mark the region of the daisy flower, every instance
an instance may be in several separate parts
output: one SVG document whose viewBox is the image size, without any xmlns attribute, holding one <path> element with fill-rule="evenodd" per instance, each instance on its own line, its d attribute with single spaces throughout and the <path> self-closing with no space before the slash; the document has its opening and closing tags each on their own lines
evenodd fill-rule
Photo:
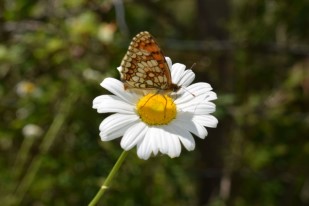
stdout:
<svg viewBox="0 0 309 206">
<path fill-rule="evenodd" d="M 178 63 L 172 64 L 171 59 L 166 56 L 166 60 L 171 71 L 172 82 L 180 86 L 180 90 L 169 95 L 161 93 L 157 91 L 145 90 L 135 91 L 125 90 L 123 82 L 113 78 L 107 78 L 102 81 L 101 86 L 113 94 L 109 95 L 103 95 L 96 97 L 93 101 L 93 107 L 100 113 L 115 113 L 104 119 L 100 125 L 100 136 L 102 141 L 108 141 L 122 137 L 120 144 L 123 149 L 127 151 L 136 146 L 138 157 L 146 160 L 152 155 L 156 155 L 160 153 L 166 154 L 172 158 L 179 156 L 182 148 L 181 143 L 189 152 L 195 149 L 195 141 L 192 134 L 202 139 L 206 137 L 208 133 L 205 127 L 209 127 L 213 128 L 217 126 L 218 120 L 210 114 L 214 112 L 216 108 L 215 104 L 209 101 L 217 99 L 216 93 L 212 91 L 212 87 L 207 83 L 202 82 L 191 84 L 196 76 L 191 69 L 186 70 L 185 65 Z M 120 66 L 117 70 L 121 70 Z"/>
</svg>

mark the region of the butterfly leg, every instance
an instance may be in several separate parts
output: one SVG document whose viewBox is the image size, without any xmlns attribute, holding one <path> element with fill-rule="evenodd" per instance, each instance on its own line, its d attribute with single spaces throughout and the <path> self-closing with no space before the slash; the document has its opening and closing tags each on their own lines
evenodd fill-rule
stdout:
<svg viewBox="0 0 309 206">
<path fill-rule="evenodd" d="M 154 97 L 154 96 L 158 94 L 158 92 L 157 92 L 154 94 L 149 98 L 148 99 L 141 108 L 142 108 L 148 103 L 150 99 Z"/>
<path fill-rule="evenodd" d="M 165 95 L 163 95 L 164 99 L 165 99 L 165 103 L 164 114 L 164 118 L 166 118 L 166 113 L 168 100 L 167 100 Z M 172 104 L 172 103 L 171 102 L 171 104 Z"/>
</svg>

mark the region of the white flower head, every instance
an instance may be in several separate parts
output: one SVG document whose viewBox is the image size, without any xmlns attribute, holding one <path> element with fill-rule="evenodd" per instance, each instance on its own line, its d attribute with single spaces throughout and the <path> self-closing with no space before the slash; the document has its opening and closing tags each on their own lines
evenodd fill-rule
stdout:
<svg viewBox="0 0 309 206">
<path fill-rule="evenodd" d="M 40 126 L 33 124 L 28 124 L 24 126 L 22 130 L 23 135 L 26 137 L 32 138 L 33 137 L 38 137 L 42 135 L 43 134 L 43 130 Z"/>
<path fill-rule="evenodd" d="M 111 95 L 102 95 L 95 98 L 93 102 L 93 107 L 100 113 L 115 113 L 104 119 L 100 125 L 100 136 L 102 141 L 109 141 L 121 137 L 121 147 L 125 150 L 129 150 L 136 146 L 138 157 L 147 160 L 152 154 L 156 155 L 159 153 L 166 154 L 172 158 L 180 156 L 181 150 L 181 143 L 187 150 L 192 151 L 195 147 L 195 142 L 192 133 L 203 140 L 208 134 L 205 127 L 216 127 L 218 122 L 216 118 L 210 114 L 214 112 L 216 108 L 215 104 L 209 101 L 217 99 L 216 93 L 212 91 L 212 87 L 207 83 L 197 83 L 190 85 L 193 81 L 196 75 L 190 70 L 185 70 L 185 65 L 178 63 L 172 64 L 171 59 L 166 56 L 166 60 L 171 71 L 172 82 L 180 86 L 180 90 L 170 95 L 161 94 L 157 91 L 141 90 L 144 92 L 134 92 L 124 88 L 124 84 L 119 80 L 112 78 L 107 78 L 102 81 L 101 86 L 113 94 Z"/>
<path fill-rule="evenodd" d="M 42 92 L 37 86 L 37 85 L 32 82 L 28 81 L 22 81 L 18 83 L 16 87 L 16 93 L 21 97 L 31 96 L 36 97 L 40 97 Z"/>
</svg>

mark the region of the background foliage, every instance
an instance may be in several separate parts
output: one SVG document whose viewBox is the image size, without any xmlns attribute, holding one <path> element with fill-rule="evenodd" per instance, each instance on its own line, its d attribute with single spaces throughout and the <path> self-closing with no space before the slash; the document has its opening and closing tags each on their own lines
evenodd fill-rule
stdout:
<svg viewBox="0 0 309 206">
<path fill-rule="evenodd" d="M 218 129 L 209 129 L 209 136 L 204 140 L 196 139 L 198 148 L 192 152 L 183 152 L 180 158 L 173 159 L 161 156 L 144 161 L 137 158 L 134 150 L 129 154 L 112 187 L 101 202 L 102 205 L 250 205 L 309 205 L 309 199 L 309 118 L 308 114 L 309 96 L 309 3 L 305 0 L 293 1 L 197 0 L 193 1 L 183 0 L 78 0 L 50 1 L 4 0 L 0 2 L 0 144 L 0 198 L 3 205 L 85 205 L 91 200 L 121 152 L 119 141 L 101 143 L 97 126 L 104 117 L 91 108 L 93 98 L 106 92 L 98 85 L 106 76 L 119 77 L 116 69 L 125 53 L 131 37 L 143 30 L 148 30 L 156 37 L 166 55 L 171 57 L 174 62 L 181 62 L 189 67 L 195 63 L 193 69 L 197 75 L 196 81 L 205 81 L 211 83 L 218 95 L 216 116 L 219 120 Z"/>
</svg>

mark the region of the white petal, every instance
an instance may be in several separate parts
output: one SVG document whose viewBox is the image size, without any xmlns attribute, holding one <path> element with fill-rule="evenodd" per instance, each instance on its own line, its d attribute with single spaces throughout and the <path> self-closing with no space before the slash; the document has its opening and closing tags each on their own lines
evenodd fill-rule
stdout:
<svg viewBox="0 0 309 206">
<path fill-rule="evenodd" d="M 139 143 L 137 145 L 137 154 L 139 158 L 146 160 L 150 157 L 152 151 L 151 148 L 151 142 L 149 138 L 149 133 L 150 135 L 149 131 L 147 131 L 145 136 L 143 140 Z"/>
<path fill-rule="evenodd" d="M 174 123 L 172 123 L 169 128 L 170 131 L 175 134 L 179 136 L 178 137 L 184 146 L 188 151 L 190 151 L 194 150 L 195 146 L 195 142 L 193 137 L 190 132 L 181 127 L 180 127 Z"/>
<path fill-rule="evenodd" d="M 132 92 L 131 92 L 124 90 L 124 86 L 122 82 L 116 79 L 112 78 L 105 78 L 101 84 L 100 85 L 104 88 L 120 98 L 130 104 L 134 104 L 137 100 L 138 99 L 138 95 Z"/>
<path fill-rule="evenodd" d="M 105 131 L 100 132 L 100 136 L 102 141 L 110 141 L 120 137 L 124 135 L 124 134 L 127 130 L 129 128 L 133 125 L 131 124 L 135 124 L 135 122 L 133 122 L 129 124 L 123 127 L 122 127 L 115 131 L 109 134 L 105 133 Z"/>
<path fill-rule="evenodd" d="M 160 148 L 160 152 L 163 154 L 166 154 L 172 158 L 177 157 L 180 155 L 181 151 L 181 146 L 180 141 L 177 135 L 172 132 L 175 130 L 171 129 L 171 125 L 165 125 L 167 126 L 162 126 L 162 131 L 161 129 L 163 140 L 162 144 Z"/>
<path fill-rule="evenodd" d="M 166 139 L 166 133 L 163 129 L 162 127 L 156 127 L 156 131 L 155 131 L 157 135 L 156 137 L 159 150 L 162 154 L 166 154 L 168 151 L 168 145 Z"/>
<path fill-rule="evenodd" d="M 177 126 L 189 131 L 197 136 L 202 139 L 206 137 L 204 136 L 207 136 L 207 131 L 204 127 L 199 124 L 197 124 L 191 119 L 193 119 L 193 115 L 189 113 L 179 113 L 177 117 L 173 122 L 173 124 L 177 125 Z"/>
<path fill-rule="evenodd" d="M 171 158 L 178 157 L 180 155 L 181 151 L 181 146 L 178 136 L 174 134 L 170 133 L 167 136 L 166 134 L 168 151 L 167 153 Z"/>
<path fill-rule="evenodd" d="M 157 140 L 157 135 L 158 133 L 156 128 L 154 127 L 150 127 L 149 130 L 149 137 L 148 137 L 150 142 L 151 152 L 155 155 L 157 155 L 159 150 L 159 142 Z"/>
<path fill-rule="evenodd" d="M 189 86 L 188 87 L 187 89 L 192 92 L 196 92 L 197 93 L 196 95 L 200 93 L 204 93 L 212 90 L 212 88 L 210 84 L 203 82 L 199 82 L 194 84 L 193 84 Z"/>
<path fill-rule="evenodd" d="M 177 63 L 173 64 L 173 65 L 171 69 L 172 82 L 178 85 L 179 85 L 179 83 L 181 79 L 183 76 L 186 66 L 182 64 L 178 63 Z"/>
<path fill-rule="evenodd" d="M 212 90 L 212 88 L 209 84 L 200 82 L 201 83 L 196 83 L 191 85 L 186 88 L 181 96 L 175 100 L 176 105 L 177 104 L 180 104 L 189 102 L 192 103 L 192 101 L 208 101 L 216 99 L 216 94 L 209 90 Z"/>
<path fill-rule="evenodd" d="M 211 91 L 210 91 L 206 93 L 205 96 L 205 101 L 210 101 L 218 99 L 217 98 L 217 94 L 215 92 Z"/>
<path fill-rule="evenodd" d="M 196 115 L 193 117 L 193 121 L 195 121 L 202 125 L 207 127 L 216 128 L 218 123 L 217 117 L 216 119 L 214 116 L 210 115 Z"/>
<path fill-rule="evenodd" d="M 180 80 L 177 84 L 178 85 L 182 85 L 180 86 L 186 87 L 190 85 L 193 81 L 195 79 L 195 75 L 193 71 L 191 70 L 185 70 Z"/>
<path fill-rule="evenodd" d="M 112 140 L 108 137 L 113 133 L 118 131 L 117 130 L 124 128 L 122 127 L 126 127 L 130 124 L 131 125 L 135 123 L 140 118 L 136 115 L 128 115 L 116 113 L 109 116 L 103 120 L 99 127 L 100 131 L 101 131 L 100 136 L 101 134 L 102 141 L 107 141 Z"/>
<path fill-rule="evenodd" d="M 197 127 L 202 128 L 205 130 L 206 134 L 205 136 L 199 138 L 204 139 L 208 134 L 208 133 L 205 127 L 198 122 L 194 120 L 193 121 L 193 122 L 196 128 L 199 128 Z"/>
<path fill-rule="evenodd" d="M 93 108 L 96 109 L 97 109 L 98 113 L 108 113 L 115 112 L 127 114 L 134 114 L 134 106 L 125 102 L 117 96 L 113 95 L 103 95 L 96 97 L 93 101 Z"/>
<path fill-rule="evenodd" d="M 208 92 L 195 98 L 194 100 L 196 103 L 199 102 L 205 103 L 211 101 L 209 100 L 214 92 Z"/>
<path fill-rule="evenodd" d="M 140 142 L 144 138 L 147 131 L 147 127 L 144 122 L 137 122 L 139 123 L 135 124 L 128 129 L 124 134 L 122 139 L 121 140 L 121 147 L 125 150 L 129 150 L 131 149 Z"/>
<path fill-rule="evenodd" d="M 175 101 L 174 101 L 177 106 L 179 106 L 179 105 L 188 103 L 194 100 L 195 96 L 191 92 L 187 90 L 187 87 L 186 89 L 180 88 L 182 89 L 178 92 L 182 95 L 176 96 L 176 97 Z"/>
<path fill-rule="evenodd" d="M 168 145 L 166 139 L 166 131 L 163 130 L 162 126 L 157 126 L 159 127 L 152 127 L 151 133 L 152 132 L 154 134 L 154 138 L 156 142 L 157 148 L 156 150 L 159 150 L 162 154 L 166 154 L 168 150 L 168 146 L 166 145 Z"/>
<path fill-rule="evenodd" d="M 191 102 L 193 103 L 183 104 L 177 105 L 179 110 L 181 110 L 183 112 L 188 112 L 201 115 L 204 114 L 209 114 L 215 112 L 216 108 L 216 105 L 214 103 L 210 102 Z"/>
<path fill-rule="evenodd" d="M 171 69 L 172 67 L 172 62 L 170 58 L 169 57 L 165 57 L 165 59 L 167 62 L 169 68 Z"/>
</svg>

